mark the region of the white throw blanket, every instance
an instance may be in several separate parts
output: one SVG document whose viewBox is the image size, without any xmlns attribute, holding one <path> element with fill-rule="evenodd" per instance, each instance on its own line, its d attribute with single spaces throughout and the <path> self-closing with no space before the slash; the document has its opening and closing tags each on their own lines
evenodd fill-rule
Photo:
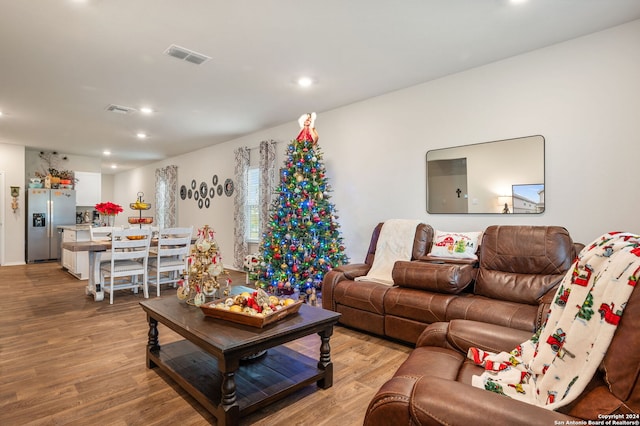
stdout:
<svg viewBox="0 0 640 426">
<path fill-rule="evenodd" d="M 355 278 L 356 281 L 373 281 L 388 285 L 393 285 L 392 273 L 393 267 L 396 261 L 407 260 L 411 259 L 416 228 L 421 222 L 417 220 L 392 219 L 384 222 L 377 241 L 375 255 L 372 266 L 367 275 Z"/>
<path fill-rule="evenodd" d="M 492 354 L 473 347 L 469 350 L 468 357 L 486 368 L 482 376 L 474 376 L 472 382 L 473 386 L 482 388 L 532 404 L 553 410 L 572 402 L 585 389 L 605 355 L 627 302 L 635 286 L 640 280 L 640 236 L 627 233 L 610 233 L 602 236 L 582 250 L 572 268 L 567 272 L 556 293 L 545 324 L 531 339 L 519 345 L 509 353 Z"/>
</svg>

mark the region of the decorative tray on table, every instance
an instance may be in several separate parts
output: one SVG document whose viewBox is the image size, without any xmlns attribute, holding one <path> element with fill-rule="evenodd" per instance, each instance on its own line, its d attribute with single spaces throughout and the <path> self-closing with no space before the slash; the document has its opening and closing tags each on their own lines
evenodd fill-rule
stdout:
<svg viewBox="0 0 640 426">
<path fill-rule="evenodd" d="M 283 302 L 287 299 L 279 300 L 278 306 L 271 304 L 277 308 L 268 313 L 258 313 L 253 310 L 250 314 L 248 309 L 239 312 L 231 310 L 231 306 L 240 306 L 238 305 L 230 305 L 228 300 L 235 300 L 232 296 L 231 298 L 220 299 L 205 303 L 200 306 L 204 314 L 211 317 L 260 328 L 298 312 L 303 301 L 295 301 L 292 299 L 288 299 L 291 302 Z"/>
</svg>

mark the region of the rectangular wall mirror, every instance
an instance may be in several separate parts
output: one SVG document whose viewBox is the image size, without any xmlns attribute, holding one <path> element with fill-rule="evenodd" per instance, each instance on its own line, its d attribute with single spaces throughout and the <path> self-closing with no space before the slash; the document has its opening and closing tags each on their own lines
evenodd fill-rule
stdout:
<svg viewBox="0 0 640 426">
<path fill-rule="evenodd" d="M 545 189 L 544 172 L 544 138 L 539 135 L 427 151 L 426 157 L 427 173 L 427 212 L 431 214 L 475 213 L 488 214 L 541 214 L 545 208 L 544 193 Z"/>
</svg>

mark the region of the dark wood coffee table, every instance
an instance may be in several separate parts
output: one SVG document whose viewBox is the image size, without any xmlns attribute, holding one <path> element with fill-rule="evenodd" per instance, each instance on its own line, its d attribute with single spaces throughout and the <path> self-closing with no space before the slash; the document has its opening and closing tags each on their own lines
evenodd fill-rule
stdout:
<svg viewBox="0 0 640 426">
<path fill-rule="evenodd" d="M 146 360 L 148 368 L 159 367 L 217 418 L 219 425 L 238 424 L 240 418 L 315 382 L 322 389 L 331 388 L 333 380 L 333 365 L 331 361 L 329 340 L 340 314 L 317 307 L 313 307 L 303 304 L 298 312 L 261 329 L 204 316 L 202 310 L 171 297 L 144 300 L 140 304 L 147 314 L 149 326 Z M 319 360 L 314 360 L 281 344 L 315 333 L 321 337 Z M 162 323 L 186 339 L 160 346 L 158 324 Z M 264 356 L 248 361 L 242 361 L 264 350 L 268 350 Z"/>
</svg>

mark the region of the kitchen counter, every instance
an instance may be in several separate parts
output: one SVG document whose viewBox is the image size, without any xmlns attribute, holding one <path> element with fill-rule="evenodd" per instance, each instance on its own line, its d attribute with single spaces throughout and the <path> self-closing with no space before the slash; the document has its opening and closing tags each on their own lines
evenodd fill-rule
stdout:
<svg viewBox="0 0 640 426">
<path fill-rule="evenodd" d="M 89 231 L 91 224 L 88 223 L 86 224 L 68 225 L 58 226 L 58 229 L 64 230 L 75 231 Z"/>
<path fill-rule="evenodd" d="M 62 247 L 61 266 L 77 278 L 83 280 L 88 278 L 89 270 L 88 257 L 87 253 L 77 253 Z M 62 243 L 79 242 L 85 241 L 87 242 L 91 241 L 90 224 L 78 224 L 76 225 L 71 225 L 59 226 L 58 229 L 62 231 Z"/>
</svg>

